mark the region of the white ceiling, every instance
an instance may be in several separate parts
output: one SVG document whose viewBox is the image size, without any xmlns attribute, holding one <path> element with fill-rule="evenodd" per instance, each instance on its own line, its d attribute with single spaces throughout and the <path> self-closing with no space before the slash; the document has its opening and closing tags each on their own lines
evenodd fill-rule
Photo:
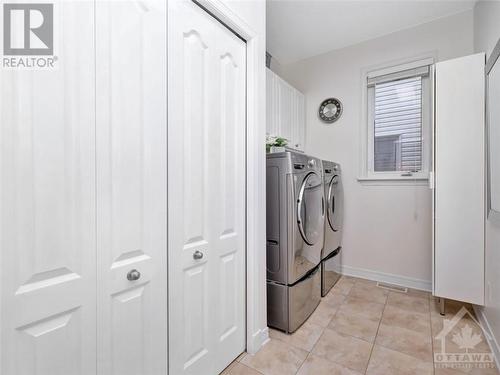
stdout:
<svg viewBox="0 0 500 375">
<path fill-rule="evenodd" d="M 471 9 L 476 0 L 448 1 L 412 0 L 384 1 L 368 0 L 361 1 L 355 0 L 345 1 L 333 0 L 267 0 L 267 51 L 282 64 L 286 64 L 392 33 L 396 31 L 413 27 L 440 18 Z"/>
</svg>

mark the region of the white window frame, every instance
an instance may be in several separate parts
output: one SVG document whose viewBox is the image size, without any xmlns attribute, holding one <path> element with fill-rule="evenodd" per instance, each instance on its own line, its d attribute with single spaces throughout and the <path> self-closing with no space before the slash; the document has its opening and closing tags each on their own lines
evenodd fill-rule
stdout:
<svg viewBox="0 0 500 375">
<path fill-rule="evenodd" d="M 413 183 L 420 180 L 423 184 L 427 184 L 431 170 L 432 156 L 432 141 L 434 89 L 434 66 L 435 58 L 433 53 L 419 58 L 365 69 L 362 73 L 362 110 L 363 116 L 361 124 L 361 140 L 360 173 L 358 179 L 361 182 L 367 181 L 384 182 L 394 182 L 409 181 Z M 394 74 L 411 69 L 415 69 L 429 65 L 429 76 L 422 78 L 422 92 L 428 93 L 427 97 L 423 94 L 422 99 L 422 167 L 421 171 L 412 173 L 401 171 L 388 172 L 384 171 L 374 172 L 374 87 L 368 87 L 368 79 L 385 75 Z"/>
</svg>

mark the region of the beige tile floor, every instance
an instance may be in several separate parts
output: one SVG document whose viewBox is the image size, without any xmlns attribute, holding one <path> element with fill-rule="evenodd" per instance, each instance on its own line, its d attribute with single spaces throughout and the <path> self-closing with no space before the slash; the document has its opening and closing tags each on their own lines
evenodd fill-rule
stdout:
<svg viewBox="0 0 500 375">
<path fill-rule="evenodd" d="M 473 328 L 472 335 L 478 334 L 482 340 L 473 347 L 468 349 L 469 353 L 491 353 L 479 327 L 475 324 L 472 307 L 453 301 L 447 301 L 445 318 L 440 315 L 437 302 L 429 293 L 412 290 L 405 294 L 380 288 L 374 282 L 348 277 L 342 277 L 303 326 L 290 336 L 270 328 L 271 340 L 255 355 L 243 354 L 224 371 L 222 375 L 361 375 L 465 375 L 499 375 L 496 369 L 462 369 L 436 368 L 434 361 L 434 353 L 440 352 L 442 342 L 436 337 L 443 328 L 446 319 L 451 319 L 464 306 L 473 316 L 466 315 L 445 338 L 446 352 L 459 353 L 466 352 L 460 346 L 460 342 L 455 335 L 463 333 L 462 329 Z"/>
</svg>

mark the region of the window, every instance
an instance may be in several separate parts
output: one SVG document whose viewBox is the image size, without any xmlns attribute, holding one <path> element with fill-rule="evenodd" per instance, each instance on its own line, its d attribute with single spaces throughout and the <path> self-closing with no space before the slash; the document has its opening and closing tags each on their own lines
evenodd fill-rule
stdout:
<svg viewBox="0 0 500 375">
<path fill-rule="evenodd" d="M 367 139 L 363 143 L 367 145 L 365 173 L 363 177 L 367 179 L 428 179 L 430 159 L 431 101 L 431 90 L 430 77 L 432 60 L 425 60 L 370 72 L 367 75 L 367 130 L 364 135 Z"/>
</svg>

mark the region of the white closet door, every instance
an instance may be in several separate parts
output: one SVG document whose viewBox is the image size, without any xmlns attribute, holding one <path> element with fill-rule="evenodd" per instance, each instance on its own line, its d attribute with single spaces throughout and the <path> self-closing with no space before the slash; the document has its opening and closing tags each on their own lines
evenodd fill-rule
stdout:
<svg viewBox="0 0 500 375">
<path fill-rule="evenodd" d="M 216 119 L 210 140 L 214 161 L 218 166 L 213 183 L 214 188 L 211 212 L 213 223 L 214 247 L 213 272 L 216 278 L 214 286 L 210 292 L 214 298 L 213 306 L 217 318 L 215 322 L 216 354 L 216 373 L 220 372 L 245 349 L 245 305 L 246 295 L 245 282 L 246 278 L 245 261 L 245 180 L 246 162 L 245 158 L 246 140 L 246 44 L 224 26 L 216 23 L 215 32 L 215 97 Z"/>
<path fill-rule="evenodd" d="M 98 1 L 96 11 L 97 59 L 97 174 L 98 334 L 98 375 L 153 375 L 166 373 L 167 276 L 166 271 L 166 213 L 166 10 L 165 0 Z M 129 280 L 128 276 L 136 277 L 141 276 L 136 280 Z"/>
<path fill-rule="evenodd" d="M 244 350 L 245 346 L 245 64 L 245 43 L 191 1 L 170 2 L 169 15 L 169 156 L 169 306 L 170 374 L 217 374 Z"/>
<path fill-rule="evenodd" d="M 93 19 L 94 7 L 92 2 L 55 2 L 54 7 L 54 25 L 65 32 L 59 32 L 58 70 L 44 71 L 0 71 L 0 127 L 1 190 L 0 201 L 1 223 L 0 285 L 1 303 L 0 323 L 1 339 L 1 375 L 95 375 L 95 334 L 96 330 L 95 303 L 95 205 L 94 70 Z"/>
</svg>

